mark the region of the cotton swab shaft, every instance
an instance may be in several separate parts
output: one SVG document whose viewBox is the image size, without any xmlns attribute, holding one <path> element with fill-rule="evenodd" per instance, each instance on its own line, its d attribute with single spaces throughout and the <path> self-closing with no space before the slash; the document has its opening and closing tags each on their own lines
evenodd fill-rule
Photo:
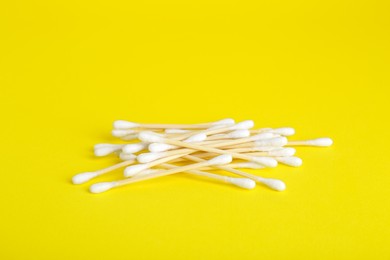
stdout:
<svg viewBox="0 0 390 260">
<path fill-rule="evenodd" d="M 251 120 L 246 120 L 231 126 L 225 126 L 221 125 L 213 126 L 212 128 L 204 130 L 191 132 L 185 133 L 176 137 L 172 139 L 176 140 L 182 140 L 194 134 L 203 133 L 207 135 L 211 135 L 218 134 L 230 131 L 246 129 L 250 129 L 254 126 L 254 122 Z"/>
<path fill-rule="evenodd" d="M 126 168 L 124 172 L 125 176 L 128 177 L 133 176 L 139 173 L 140 172 L 150 168 L 158 165 L 162 163 L 168 162 L 178 158 L 182 157 L 182 154 L 176 154 L 174 155 L 165 157 L 148 163 L 140 164 L 133 165 Z"/>
<path fill-rule="evenodd" d="M 120 168 L 128 166 L 134 163 L 135 161 L 135 159 L 130 159 L 111 166 L 109 167 L 92 172 L 86 172 L 78 174 L 74 176 L 73 175 L 72 182 L 75 184 L 81 184 L 86 182 L 98 176 L 111 172 Z"/>
<path fill-rule="evenodd" d="M 207 172 L 206 172 L 199 170 L 189 170 L 185 172 L 195 175 L 205 177 L 228 183 L 233 184 L 242 188 L 249 189 L 253 189 L 256 185 L 254 181 L 249 179 L 237 178 L 233 178 L 228 176 L 224 176 Z M 177 167 L 177 166 L 170 164 L 165 163 L 160 165 L 161 166 L 165 168 L 172 169 Z"/>
<path fill-rule="evenodd" d="M 237 153 L 232 153 L 228 151 L 223 150 L 204 146 L 191 143 L 187 143 L 175 140 L 163 138 L 151 132 L 140 132 L 139 137 L 142 141 L 149 142 L 161 142 L 188 148 L 196 150 L 220 154 L 228 154 L 236 158 L 254 162 L 262 164 L 269 167 L 277 167 L 277 161 L 271 158 L 263 157 L 255 157 Z M 237 141 L 236 139 L 232 141 Z"/>
<path fill-rule="evenodd" d="M 253 151 L 257 152 L 257 156 L 291 156 L 295 154 L 295 148 L 281 148 L 277 150 L 271 151 L 263 151 L 255 146 L 251 148 L 226 149 L 225 151 L 238 153 L 244 153 L 248 154 Z M 177 154 L 190 154 L 198 151 L 191 149 L 185 149 L 181 149 L 173 150 L 165 152 L 159 152 L 143 153 L 138 156 L 137 160 L 141 163 L 146 163 L 161 158 Z M 202 158 L 207 157 L 216 156 L 216 153 L 202 153 L 196 156 L 201 156 Z M 254 154 L 249 154 L 252 155 Z"/>
<path fill-rule="evenodd" d="M 162 170 L 148 175 L 144 175 L 137 177 L 130 178 L 112 182 L 99 183 L 95 184 L 90 187 L 90 191 L 93 193 L 98 193 L 103 192 L 114 187 L 118 187 L 134 183 L 152 179 L 161 177 L 173 174 L 180 172 L 185 172 L 185 171 L 197 169 L 208 166 L 228 164 L 232 161 L 232 157 L 228 155 L 221 155 L 207 161 L 204 161 L 188 165 L 174 168 L 175 169 Z"/>
<path fill-rule="evenodd" d="M 242 148 L 238 149 L 229 149 L 225 151 L 234 152 L 238 152 L 253 156 L 277 157 L 284 157 L 293 156 L 296 152 L 294 148 L 283 148 L 275 150 L 269 151 L 258 151 L 256 149 L 248 148 Z M 179 153 L 179 151 L 183 151 L 183 154 L 192 154 L 193 155 L 200 158 L 206 158 L 216 156 L 216 153 L 211 153 L 207 152 L 203 153 L 196 153 L 195 155 L 193 152 L 198 152 L 199 151 L 192 150 L 192 153 L 188 153 L 189 149 L 183 149 L 179 150 L 171 151 L 170 153 L 166 152 L 166 154 Z M 250 152 L 252 151 L 256 151 L 257 152 Z"/>
<path fill-rule="evenodd" d="M 111 172 L 118 169 L 128 166 L 134 163 L 136 161 L 133 159 L 131 160 L 123 161 L 123 162 L 113 165 L 109 167 L 107 167 L 103 169 L 96 171 L 98 175 L 101 175 L 106 173 Z"/>
<path fill-rule="evenodd" d="M 282 181 L 275 179 L 265 178 L 254 175 L 241 171 L 225 166 L 220 166 L 216 165 L 218 166 L 213 166 L 213 167 L 229 172 L 233 173 L 237 175 L 251 179 L 255 181 L 256 182 L 261 183 L 267 186 L 272 189 L 279 191 L 281 191 L 285 190 L 286 186 L 285 185 Z M 201 162 L 205 160 L 195 156 L 189 155 L 183 157 L 192 161 L 199 162 Z"/>
<path fill-rule="evenodd" d="M 204 162 L 197 163 L 171 169 L 164 171 L 163 170 L 155 173 L 156 174 L 147 175 L 139 177 L 135 177 L 117 181 L 117 186 L 120 186 L 145 180 L 151 179 L 168 175 L 180 172 L 184 172 L 190 170 L 201 168 L 209 165 L 208 161 L 204 161 Z"/>
</svg>

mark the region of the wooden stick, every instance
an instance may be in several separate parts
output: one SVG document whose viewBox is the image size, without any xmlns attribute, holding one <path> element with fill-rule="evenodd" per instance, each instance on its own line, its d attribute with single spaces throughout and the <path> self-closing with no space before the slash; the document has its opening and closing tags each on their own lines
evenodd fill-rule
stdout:
<svg viewBox="0 0 390 260">
<path fill-rule="evenodd" d="M 272 189 L 279 191 L 283 191 L 286 187 L 284 183 L 280 180 L 268 178 L 264 178 L 259 176 L 254 175 L 225 166 L 220 166 L 216 165 L 218 166 L 211 166 L 213 167 L 239 175 L 253 180 L 256 182 L 261 183 Z M 198 163 L 205 161 L 206 160 L 190 155 L 184 156 L 184 159 L 185 158 Z"/>
<path fill-rule="evenodd" d="M 260 164 L 259 164 L 252 162 L 236 162 L 238 163 L 233 163 L 226 165 L 227 167 L 234 168 L 240 168 L 257 169 L 261 169 L 266 168 Z M 212 155 L 208 153 L 203 153 L 199 154 L 194 154 L 192 155 L 201 158 L 205 158 L 209 159 L 211 157 L 202 155 Z M 179 162 L 188 161 L 187 159 L 180 157 L 169 162 L 175 163 Z M 215 168 L 209 167 L 205 167 L 200 170 L 215 170 Z M 214 156 L 216 155 L 214 154 L 213 154 Z"/>
<path fill-rule="evenodd" d="M 253 180 L 245 178 L 235 178 L 227 176 L 223 176 L 216 174 L 211 173 L 202 171 L 200 170 L 189 170 L 185 172 L 193 175 L 200 176 L 213 179 L 238 186 L 239 187 L 247 189 L 253 189 L 256 185 L 256 184 Z M 175 165 L 164 163 L 166 164 L 161 164 L 162 167 L 170 169 L 177 168 L 177 166 Z"/>
<path fill-rule="evenodd" d="M 91 186 L 89 190 L 93 193 L 98 193 L 103 192 L 112 188 L 127 185 L 138 182 L 165 176 L 180 172 L 184 172 L 190 170 L 198 169 L 203 167 L 215 165 L 221 165 L 231 163 L 232 157 L 228 155 L 222 155 L 214 158 L 210 160 L 196 163 L 167 170 L 162 170 L 152 174 L 120 180 L 118 181 L 98 183 Z"/>
<path fill-rule="evenodd" d="M 259 152 L 257 148 L 240 148 L 238 149 L 228 149 L 225 151 L 234 152 L 238 152 L 243 153 L 248 155 L 257 156 L 280 157 L 293 156 L 296 152 L 294 148 L 281 148 L 277 150 L 267 151 L 260 151 Z M 202 158 L 206 158 L 216 156 L 216 153 L 207 153 L 209 152 L 203 153 L 204 152 L 196 153 L 188 153 L 184 152 L 183 154 L 191 154 L 197 157 Z M 186 149 L 182 149 L 187 151 L 189 151 Z M 166 151 L 167 154 L 172 155 L 167 152 Z M 177 150 L 180 151 L 182 150 Z"/>
<path fill-rule="evenodd" d="M 78 174 L 74 176 L 73 175 L 72 182 L 75 184 L 81 184 L 86 182 L 96 177 L 113 171 L 120 168 L 128 166 L 134 163 L 135 161 L 135 159 L 130 159 L 108 167 L 92 172 L 86 172 Z"/>
<path fill-rule="evenodd" d="M 248 129 L 253 127 L 254 123 L 252 120 L 245 120 L 247 121 L 243 121 L 231 126 L 220 127 L 216 126 L 216 128 L 207 129 L 202 131 L 197 131 L 185 133 L 173 139 L 178 140 L 182 140 L 194 134 L 200 133 L 204 133 L 208 135 L 210 135 L 222 133 L 230 131 L 238 130 L 243 129 Z"/>
<path fill-rule="evenodd" d="M 142 163 L 143 163 L 157 159 L 163 157 L 182 153 L 183 154 L 189 154 L 194 152 L 198 149 L 187 150 L 189 149 L 178 149 L 174 150 L 170 150 L 165 152 L 145 153 L 139 155 L 138 157 L 138 161 Z M 211 147 L 223 147 L 223 146 L 237 143 L 242 142 L 252 142 L 250 141 L 255 140 L 260 137 L 258 136 L 253 136 L 251 137 L 243 138 L 235 140 L 223 140 L 219 142 L 211 142 L 213 143 L 205 142 L 198 142 L 197 145 L 200 146 L 205 146 L 205 143 L 209 145 L 206 146 L 213 148 Z M 162 146 L 166 146 L 167 142 L 158 143 L 154 143 L 151 139 L 147 141 L 143 140 L 145 142 L 149 142 L 149 141 L 153 144 L 149 145 L 152 146 L 153 150 L 158 150 L 157 148 Z M 152 132 L 143 132 L 143 134 L 140 138 L 144 138 L 143 136 L 152 134 L 153 135 L 160 138 L 164 138 L 164 140 L 169 140 L 176 141 L 171 139 L 170 139 L 157 135 L 156 135 Z M 173 146 L 177 147 L 179 146 L 175 145 Z M 169 144 L 167 145 L 171 145 L 173 144 Z"/>
<path fill-rule="evenodd" d="M 228 154 L 236 158 L 251 161 L 262 164 L 268 167 L 277 167 L 277 161 L 271 158 L 267 157 L 258 157 L 250 156 L 243 154 L 236 153 L 209 147 L 204 146 L 192 143 L 187 143 L 162 137 L 159 136 L 151 132 L 142 132 L 138 135 L 140 139 L 145 142 L 161 142 L 179 146 L 185 147 L 196 150 L 220 154 Z M 229 142 L 231 143 L 242 140 L 240 139 L 238 140 L 233 140 Z M 243 138 L 244 139 L 248 139 L 251 137 Z"/>
<path fill-rule="evenodd" d="M 182 154 L 178 154 L 174 155 L 162 158 L 148 163 L 133 165 L 126 168 L 124 172 L 125 176 L 128 177 L 133 176 L 138 173 L 145 170 L 158 165 L 162 163 L 168 162 L 175 159 L 182 157 Z"/>
<path fill-rule="evenodd" d="M 245 143 L 258 144 L 258 143 L 253 143 L 254 140 L 258 140 L 256 141 L 260 144 L 266 142 L 270 142 L 271 145 L 275 140 L 275 139 L 279 140 L 279 143 L 283 144 L 287 143 L 287 139 L 285 137 L 271 138 L 266 140 L 262 140 L 264 137 L 263 133 L 258 135 L 252 136 L 244 138 L 232 140 L 207 141 L 201 142 L 197 142 L 197 145 L 207 146 L 216 148 L 217 147 L 235 147 L 236 144 Z M 159 142 L 160 143 L 153 143 L 152 141 L 152 143 L 149 147 L 151 151 L 155 152 L 156 151 L 164 151 L 177 148 L 177 146 Z M 250 145 L 248 146 L 242 146 L 245 147 L 250 147 L 254 145 Z M 154 133 L 152 132 L 143 132 L 146 133 Z M 200 134 L 195 134 L 197 135 L 192 135 L 195 136 Z M 178 140 L 176 139 L 170 139 L 173 140 Z"/>
</svg>

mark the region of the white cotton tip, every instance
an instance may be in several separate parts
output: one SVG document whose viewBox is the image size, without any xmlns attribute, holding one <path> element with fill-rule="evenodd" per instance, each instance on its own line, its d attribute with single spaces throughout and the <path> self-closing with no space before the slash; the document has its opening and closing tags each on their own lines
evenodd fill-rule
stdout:
<svg viewBox="0 0 390 260">
<path fill-rule="evenodd" d="M 123 152 L 119 154 L 119 158 L 124 161 L 131 160 L 137 159 L 136 158 L 137 156 L 133 154 L 123 153 Z"/>
<path fill-rule="evenodd" d="M 72 177 L 72 183 L 75 184 L 81 184 L 86 182 L 97 176 L 98 176 L 98 174 L 94 172 L 84 172 L 86 173 L 81 173 L 76 175 Z"/>
<path fill-rule="evenodd" d="M 274 137 L 274 138 L 262 140 L 257 140 L 255 143 L 256 146 L 283 146 L 287 144 L 288 142 L 287 138 L 285 137 Z"/>
<path fill-rule="evenodd" d="M 235 120 L 230 118 L 226 118 L 228 119 L 223 119 L 215 122 L 211 124 L 216 125 L 233 125 L 235 124 Z"/>
<path fill-rule="evenodd" d="M 236 163 L 234 164 L 235 168 L 240 168 L 257 169 L 261 169 L 266 168 L 262 165 L 254 162 L 243 162 L 239 163 Z"/>
<path fill-rule="evenodd" d="M 211 165 L 223 165 L 231 163 L 233 159 L 231 155 L 225 154 L 227 155 L 222 155 L 215 157 L 208 161 L 208 164 Z"/>
<path fill-rule="evenodd" d="M 91 193 L 99 193 L 104 192 L 114 187 L 115 186 L 115 182 L 100 182 L 102 183 L 97 183 L 90 186 L 90 189 L 89 189 Z"/>
<path fill-rule="evenodd" d="M 237 178 L 229 177 L 228 182 L 236 186 L 246 189 L 252 189 L 256 187 L 256 182 L 250 179 L 246 178 Z"/>
<path fill-rule="evenodd" d="M 136 153 L 147 148 L 147 144 L 143 143 L 136 143 L 132 144 L 128 144 L 124 146 L 123 145 L 122 151 L 125 153 Z"/>
<path fill-rule="evenodd" d="M 200 133 L 196 134 L 192 136 L 191 136 L 185 140 L 183 141 L 189 143 L 196 142 L 200 142 L 204 141 L 207 137 L 208 136 L 204 133 Z"/>
<path fill-rule="evenodd" d="M 296 152 L 297 151 L 293 148 L 284 148 L 277 150 L 269 151 L 266 153 L 270 156 L 276 156 L 280 157 L 293 156 Z"/>
<path fill-rule="evenodd" d="M 116 129 L 129 129 L 134 128 L 139 126 L 139 124 L 137 123 L 127 121 L 123 120 L 116 120 L 115 122 L 114 120 L 113 127 Z"/>
<path fill-rule="evenodd" d="M 270 132 L 284 136 L 291 136 L 295 134 L 295 129 L 290 127 L 283 127 L 281 128 L 276 128 L 271 130 Z"/>
<path fill-rule="evenodd" d="M 100 157 L 105 156 L 110 154 L 121 149 L 121 146 L 113 145 L 109 146 L 103 146 L 96 149 L 94 149 L 94 155 Z"/>
<path fill-rule="evenodd" d="M 333 144 L 333 140 L 330 138 L 316 138 L 318 139 L 308 140 L 307 141 L 308 145 L 315 146 L 327 147 L 332 145 Z"/>
<path fill-rule="evenodd" d="M 243 130 L 236 130 L 227 134 L 227 137 L 230 138 L 236 139 L 243 138 L 250 136 L 250 131 L 246 129 L 241 129 Z"/>
<path fill-rule="evenodd" d="M 159 153 L 143 153 L 138 155 L 137 157 L 137 161 L 140 163 L 146 163 L 151 162 L 158 159 L 166 156 L 167 155 L 163 152 Z"/>
<path fill-rule="evenodd" d="M 278 191 L 282 191 L 286 189 L 286 186 L 284 182 L 280 180 L 276 179 L 266 178 L 261 178 L 261 181 L 259 181 L 268 187 L 274 190 Z"/>
<path fill-rule="evenodd" d="M 162 136 L 151 131 L 143 131 L 138 134 L 138 137 L 141 141 L 149 143 L 164 143 L 164 138 Z"/>
<path fill-rule="evenodd" d="M 170 134 L 179 134 L 186 133 L 190 132 L 190 130 L 178 129 L 165 129 L 165 133 Z"/>
<path fill-rule="evenodd" d="M 276 160 L 281 163 L 289 166 L 298 167 L 302 165 L 302 159 L 298 157 L 275 157 Z"/>
<path fill-rule="evenodd" d="M 111 131 L 112 135 L 112 136 L 117 137 L 123 137 L 127 135 L 133 134 L 136 132 L 133 130 L 118 129 L 114 129 Z"/>
<path fill-rule="evenodd" d="M 242 130 L 249 129 L 254 127 L 254 121 L 252 120 L 247 120 L 240 122 L 236 124 L 233 127 L 232 125 L 232 129 L 238 130 Z"/>
<path fill-rule="evenodd" d="M 146 164 L 138 164 L 136 165 L 132 165 L 125 168 L 124 172 L 124 176 L 126 177 L 130 177 L 135 175 L 149 168 L 150 167 Z"/>
<path fill-rule="evenodd" d="M 270 139 L 275 137 L 276 136 L 272 133 L 268 132 L 264 133 L 262 133 L 258 134 L 253 137 L 255 141 L 256 140 L 265 140 Z"/>
<path fill-rule="evenodd" d="M 173 149 L 177 148 L 177 146 L 161 143 L 153 143 L 149 145 L 148 148 L 149 151 L 152 152 L 156 153 L 157 152 L 162 152 Z"/>
<path fill-rule="evenodd" d="M 277 160 L 273 159 L 275 158 L 268 157 L 254 156 L 252 159 L 253 162 L 258 163 L 267 167 L 275 168 L 278 164 Z"/>
</svg>

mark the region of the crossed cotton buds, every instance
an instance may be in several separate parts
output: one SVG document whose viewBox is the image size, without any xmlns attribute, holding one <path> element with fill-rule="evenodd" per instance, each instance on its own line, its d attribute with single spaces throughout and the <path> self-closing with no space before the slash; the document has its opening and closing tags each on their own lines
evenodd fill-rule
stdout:
<svg viewBox="0 0 390 260">
<path fill-rule="evenodd" d="M 290 146 L 330 146 L 334 142 L 329 138 L 320 138 L 308 140 L 301 140 L 289 141 L 287 137 L 294 135 L 296 131 L 290 127 L 253 129 L 254 123 L 251 119 L 236 123 L 233 119 L 225 119 L 214 122 L 198 124 L 143 124 L 120 120 L 114 122 L 113 136 L 121 139 L 126 143 L 116 144 L 95 144 L 94 151 L 96 156 L 104 156 L 117 153 L 122 161 L 106 168 L 91 172 L 86 172 L 75 175 L 72 179 L 74 184 L 82 184 L 92 179 L 124 167 L 124 179 L 108 182 L 94 183 L 90 188 L 91 193 L 99 193 L 117 187 L 182 172 L 207 178 L 231 184 L 244 189 L 253 189 L 259 183 L 271 189 L 282 192 L 287 187 L 282 180 L 262 177 L 240 170 L 244 168 L 255 170 L 276 167 L 279 163 L 295 167 L 302 166 L 302 160 L 294 155 L 296 150 Z M 210 172 L 216 170 L 228 172 L 241 177 L 232 177 Z"/>
</svg>

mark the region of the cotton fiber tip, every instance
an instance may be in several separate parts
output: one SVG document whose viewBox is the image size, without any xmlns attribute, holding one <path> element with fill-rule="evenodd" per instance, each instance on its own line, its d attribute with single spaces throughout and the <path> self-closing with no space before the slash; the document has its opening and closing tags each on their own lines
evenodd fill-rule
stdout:
<svg viewBox="0 0 390 260">
<path fill-rule="evenodd" d="M 161 152 L 163 153 L 143 153 L 138 155 L 137 157 L 137 161 L 140 163 L 146 163 L 151 162 L 160 158 L 164 157 L 165 155 L 165 153 Z"/>
<path fill-rule="evenodd" d="M 270 156 L 276 156 L 280 157 L 293 156 L 295 154 L 296 150 L 293 148 L 282 148 L 282 149 L 270 151 L 266 153 Z"/>
<path fill-rule="evenodd" d="M 285 137 L 274 137 L 274 138 L 263 140 L 257 140 L 255 143 L 256 146 L 283 146 L 287 144 L 288 142 L 287 138 Z"/>
<path fill-rule="evenodd" d="M 268 187 L 274 190 L 278 191 L 282 191 L 286 189 L 286 186 L 284 182 L 280 180 L 276 179 L 266 178 L 261 178 L 261 183 L 262 183 Z"/>
<path fill-rule="evenodd" d="M 297 157 L 275 157 L 275 159 L 279 162 L 289 166 L 298 167 L 302 165 L 302 159 Z"/>
<path fill-rule="evenodd" d="M 164 143 L 164 138 L 162 136 L 151 131 L 143 131 L 138 134 L 138 137 L 141 141 L 149 143 Z"/>
<path fill-rule="evenodd" d="M 177 146 L 161 143 L 153 143 L 148 146 L 148 150 L 151 152 L 161 152 L 177 148 Z"/>
<path fill-rule="evenodd" d="M 99 193 L 104 192 L 114 187 L 115 187 L 115 182 L 100 182 L 102 183 L 97 183 L 90 186 L 90 189 L 89 189 L 91 193 Z"/>
<path fill-rule="evenodd" d="M 129 129 L 134 128 L 139 126 L 140 125 L 136 123 L 123 120 L 116 120 L 115 122 L 114 120 L 113 127 L 116 129 Z"/>
<path fill-rule="evenodd" d="M 215 157 L 208 161 L 208 164 L 211 165 L 222 165 L 231 163 L 233 159 L 231 155 L 229 155 L 225 154 L 227 155 L 222 155 Z"/>
<path fill-rule="evenodd" d="M 241 129 L 243 130 L 236 130 L 232 132 L 227 134 L 228 137 L 231 138 L 236 139 L 240 138 L 244 138 L 250 136 L 250 131 L 246 129 Z"/>
<path fill-rule="evenodd" d="M 333 144 L 333 140 L 330 138 L 316 138 L 318 139 L 309 140 L 307 141 L 308 145 L 316 146 L 327 147 L 332 145 Z"/>
<path fill-rule="evenodd" d="M 268 132 L 266 133 L 261 133 L 254 136 L 255 140 L 263 140 L 270 139 L 275 137 L 273 133 Z"/>
<path fill-rule="evenodd" d="M 98 176 L 98 174 L 94 172 L 84 172 L 86 173 L 81 173 L 76 175 L 72 177 L 72 183 L 75 184 L 80 184 L 84 183 L 97 176 Z"/>
<path fill-rule="evenodd" d="M 121 146 L 113 145 L 109 146 L 104 146 L 94 150 L 95 157 L 96 156 L 100 157 L 108 155 L 116 151 L 121 149 Z"/>
<path fill-rule="evenodd" d="M 252 180 L 247 178 L 236 178 L 230 177 L 228 180 L 228 182 L 239 187 L 246 189 L 252 189 L 256 187 L 256 185 L 255 181 Z"/>
<path fill-rule="evenodd" d="M 132 165 L 125 168 L 124 172 L 124 176 L 126 177 L 130 177 L 135 175 L 149 168 L 147 164 L 139 164 L 135 165 Z"/>
<path fill-rule="evenodd" d="M 240 168 L 257 169 L 261 169 L 266 168 L 262 165 L 254 162 L 243 162 L 239 163 L 236 163 L 235 166 L 236 168 Z"/>
<path fill-rule="evenodd" d="M 211 124 L 216 125 L 233 125 L 235 124 L 235 120 L 230 118 L 228 118 L 226 119 L 220 120 L 213 123 Z"/>
<path fill-rule="evenodd" d="M 133 143 L 135 144 L 130 144 L 123 146 L 122 151 L 125 153 L 136 153 L 142 150 L 146 149 L 147 145 L 148 144 L 142 143 Z"/>
<path fill-rule="evenodd" d="M 186 133 L 190 132 L 190 130 L 178 129 L 165 129 L 165 133 L 170 134 L 179 134 Z"/>
<path fill-rule="evenodd" d="M 130 130 L 118 129 L 113 129 L 111 133 L 112 133 L 112 136 L 117 137 L 123 137 L 127 135 L 134 134 L 135 132 L 134 130 Z"/>
<path fill-rule="evenodd" d="M 277 166 L 278 164 L 277 160 L 274 159 L 269 157 L 253 157 L 252 160 L 253 162 L 261 164 L 267 167 L 269 167 L 273 168 Z"/>
<path fill-rule="evenodd" d="M 190 137 L 183 141 L 188 143 L 195 142 L 200 142 L 204 141 L 207 137 L 208 136 L 204 133 L 198 133 L 200 134 L 196 134 Z"/>
<path fill-rule="evenodd" d="M 290 127 L 283 127 L 281 128 L 276 128 L 271 130 L 270 132 L 284 136 L 291 136 L 295 134 L 295 129 Z"/>
<path fill-rule="evenodd" d="M 232 129 L 240 130 L 253 128 L 254 124 L 254 121 L 252 120 L 246 120 L 241 122 L 240 122 L 236 124 L 233 127 L 232 125 Z"/>
<path fill-rule="evenodd" d="M 137 156 L 133 154 L 123 153 L 123 152 L 119 154 L 119 158 L 124 161 L 131 160 L 133 160 L 137 158 Z"/>
</svg>

